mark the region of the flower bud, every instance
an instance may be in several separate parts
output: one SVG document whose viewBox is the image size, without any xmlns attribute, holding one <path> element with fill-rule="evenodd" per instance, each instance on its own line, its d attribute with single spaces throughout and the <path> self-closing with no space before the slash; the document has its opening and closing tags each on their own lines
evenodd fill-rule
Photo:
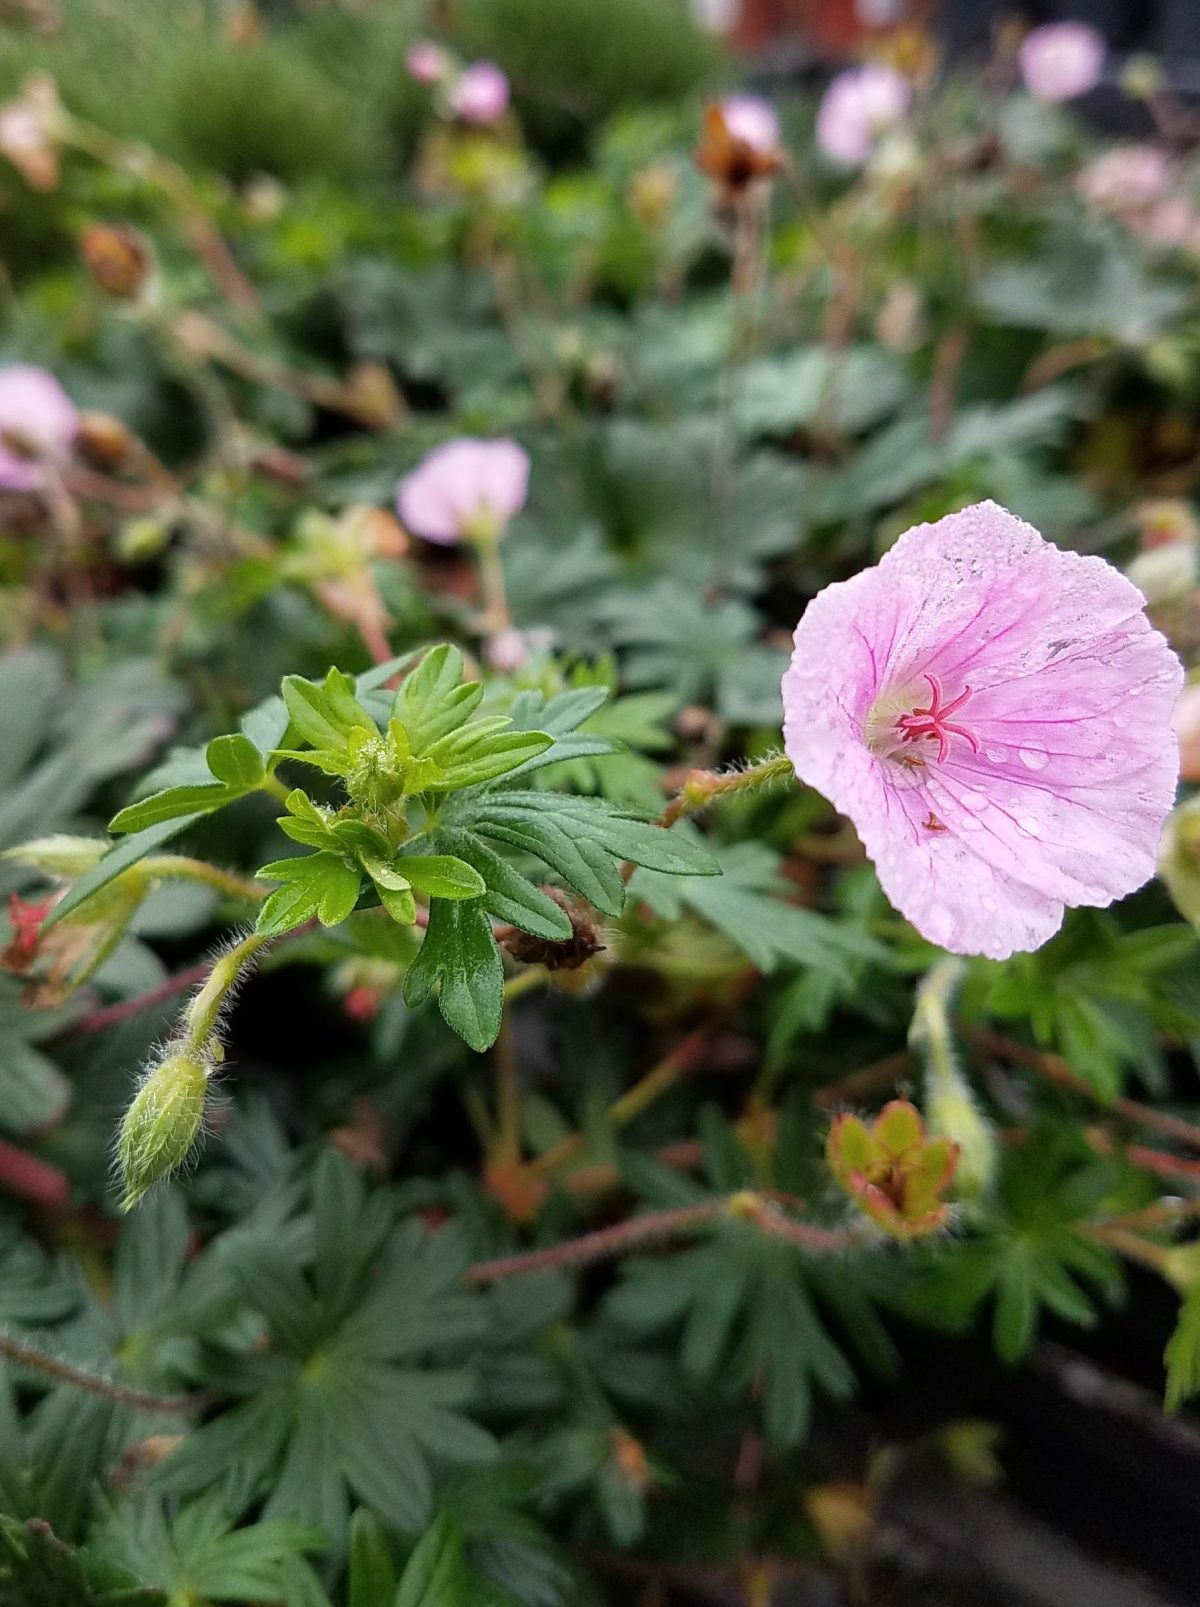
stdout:
<svg viewBox="0 0 1200 1607">
<path fill-rule="evenodd" d="M 1146 53 L 1138 53 L 1129 57 L 1121 74 L 1120 85 L 1125 94 L 1132 99 L 1148 100 L 1164 88 L 1165 78 L 1161 63 L 1153 56 Z"/>
<path fill-rule="evenodd" d="M 1159 849 L 1158 860 L 1159 874 L 1179 912 L 1195 926 L 1200 927 L 1200 795 L 1189 799 L 1174 810 L 1166 821 Z"/>
<path fill-rule="evenodd" d="M 138 564 L 153 560 L 166 548 L 171 536 L 171 527 L 159 517 L 144 515 L 126 521 L 116 533 L 114 544 L 117 555 L 123 563 Z"/>
<path fill-rule="evenodd" d="M 50 876 L 67 880 L 75 880 L 92 868 L 107 851 L 109 844 L 100 840 L 63 834 L 32 840 L 5 851 L 2 858 L 38 870 Z"/>
<path fill-rule="evenodd" d="M 146 286 L 154 266 L 153 250 L 148 241 L 137 231 L 125 225 L 95 224 L 85 229 L 80 240 L 80 249 L 84 264 L 94 283 L 107 295 L 118 300 L 132 300 L 138 297 Z"/>
<path fill-rule="evenodd" d="M 202 1130 L 212 1063 L 198 1055 L 181 1049 L 149 1070 L 122 1121 L 117 1144 L 117 1158 L 124 1191 L 120 1209 L 130 1211 L 156 1183 L 177 1171 L 187 1159 Z"/>
<path fill-rule="evenodd" d="M 957 1146 L 958 1158 L 953 1180 L 953 1192 L 960 1199 L 974 1203 L 984 1198 L 992 1188 L 998 1161 L 998 1145 L 992 1126 L 979 1109 L 966 1080 L 955 1067 L 942 1070 L 931 1086 L 925 1109 L 928 1130 L 931 1135 L 947 1138 Z"/>
</svg>

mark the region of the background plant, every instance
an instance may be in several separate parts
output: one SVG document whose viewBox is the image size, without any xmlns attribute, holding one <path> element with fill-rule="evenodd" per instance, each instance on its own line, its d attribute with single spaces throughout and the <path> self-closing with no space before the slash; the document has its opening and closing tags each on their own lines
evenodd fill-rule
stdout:
<svg viewBox="0 0 1200 1607">
<path fill-rule="evenodd" d="M 852 834 L 775 762 L 788 634 L 811 594 L 869 562 L 906 526 L 991 495 L 1061 542 L 1142 567 L 1157 619 L 1188 663 L 1195 657 L 1196 239 L 1090 201 L 1076 178 L 1100 143 L 1069 111 L 951 77 L 918 81 L 912 117 L 861 172 L 838 173 L 815 152 L 808 99 L 783 99 L 787 167 L 750 209 L 715 194 L 692 163 L 704 95 L 734 76 L 665 0 L 630 5 L 596 38 L 598 7 L 470 3 L 446 39 L 462 55 L 493 54 L 514 77 L 515 115 L 491 133 L 459 129 L 402 72 L 405 48 L 429 20 L 399 7 L 198 8 L 187 26 L 73 2 L 48 39 L 17 21 L 2 30 L 0 86 L 14 98 L 34 67 L 54 73 L 65 120 L 47 134 L 59 172 L 44 190 L 4 166 L 5 358 L 49 365 L 89 416 L 63 479 L 79 538 L 37 494 L 3 499 L 2 874 L 15 899 L 0 1008 L 1 1602 L 113 1603 L 284 1600 L 291 1606 L 620 1601 L 628 1580 L 701 1564 L 748 1592 L 828 1554 L 805 1452 L 814 1410 L 896 1370 L 909 1327 L 990 1330 L 1002 1362 L 1019 1362 L 1047 1322 L 1093 1325 L 1147 1268 L 1183 1297 L 1165 1388 L 1180 1407 L 1199 1377 L 1195 1250 L 1197 990 L 1189 815 L 1172 826 L 1170 882 L 1106 912 L 1078 911 L 1038 954 L 954 969 L 889 910 Z M 466 552 L 421 544 L 390 514 L 396 478 L 456 434 L 516 436 L 532 455 L 531 497 L 501 547 L 502 620 Z M 912 1244 L 885 1237 L 854 1174 L 899 1171 Z M 199 1146 L 197 1162 L 118 1221 L 109 1147 L 137 1091 L 122 1147 L 130 1203 Z M 1170 197 L 1194 204 L 1194 159 L 1170 145 Z M 76 242 L 97 227 L 88 261 L 136 265 L 123 281 L 87 273 Z"/>
</svg>

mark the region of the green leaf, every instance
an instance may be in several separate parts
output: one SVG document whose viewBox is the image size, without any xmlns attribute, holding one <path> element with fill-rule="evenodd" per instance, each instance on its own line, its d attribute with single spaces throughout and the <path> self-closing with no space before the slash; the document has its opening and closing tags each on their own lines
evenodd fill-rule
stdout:
<svg viewBox="0 0 1200 1607">
<path fill-rule="evenodd" d="M 493 780 L 526 764 L 529 759 L 547 752 L 553 744 L 553 738 L 546 733 L 532 732 L 499 731 L 473 736 L 475 726 L 467 726 L 461 731 L 453 733 L 428 750 L 426 757 L 440 766 L 444 774 L 421 790 L 436 792 L 456 791 Z"/>
<path fill-rule="evenodd" d="M 503 964 L 483 900 L 450 901 L 436 898 L 431 902 L 429 923 L 420 950 L 407 971 L 403 989 L 404 1001 L 413 1008 L 421 1003 L 437 988 L 440 1012 L 448 1025 L 479 1053 L 492 1046 L 499 1032 L 503 1002 Z"/>
<path fill-rule="evenodd" d="M 462 654 L 452 646 L 443 643 L 427 652 L 416 669 L 408 675 L 397 692 L 392 714 L 406 729 L 414 756 L 423 756 L 431 746 L 465 723 L 483 698 L 483 686 L 476 682 L 461 684 L 464 663 Z"/>
<path fill-rule="evenodd" d="M 405 1567 L 396 1596 L 394 1607 L 453 1607 L 465 1602 L 464 1592 L 466 1584 L 462 1534 L 455 1520 L 449 1515 L 443 1515 L 421 1539 Z"/>
<path fill-rule="evenodd" d="M 485 882 L 479 871 L 460 858 L 450 855 L 406 855 L 397 860 L 397 866 L 414 889 L 427 896 L 450 899 L 476 898 L 485 893 Z"/>
<path fill-rule="evenodd" d="M 561 875 L 568 883 L 605 914 L 618 915 L 624 905 L 625 889 L 620 866 L 625 859 L 676 875 L 711 876 L 721 869 L 703 848 L 681 836 L 640 820 L 632 813 L 601 800 L 566 797 L 555 794 L 513 791 L 490 794 L 471 806 L 464 818 L 481 834 L 530 853 Z"/>
<path fill-rule="evenodd" d="M 9 1517 L 0 1517 L 0 1607 L 166 1607 L 167 1598 L 163 1590 L 139 1586 L 134 1578 L 106 1561 L 100 1562 L 74 1550 L 58 1539 L 44 1522 L 32 1521 L 24 1525 Z"/>
<path fill-rule="evenodd" d="M 374 721 L 353 695 L 353 683 L 339 671 L 330 669 L 323 686 L 319 687 L 301 677 L 293 675 L 284 678 L 281 689 L 292 727 L 316 750 L 333 754 L 345 753 L 351 731 L 358 729 L 377 731 Z"/>
<path fill-rule="evenodd" d="M 325 926 L 337 925 L 351 913 L 359 896 L 361 877 L 359 870 L 334 853 L 320 851 L 314 854 L 275 861 L 261 868 L 257 875 L 283 884 L 267 897 L 259 911 L 256 928 L 261 934 L 273 936 L 292 929 L 315 917 Z"/>
<path fill-rule="evenodd" d="M 140 832 L 162 823 L 185 818 L 196 819 L 238 799 L 244 794 L 219 782 L 208 784 L 173 787 L 124 807 L 109 823 L 109 831 L 118 835 Z"/>
<path fill-rule="evenodd" d="M 369 1510 L 359 1509 L 351 1518 L 348 1598 L 347 1607 L 393 1607 L 397 1583 L 385 1533 L 379 1522 Z"/>
<path fill-rule="evenodd" d="M 155 824 L 127 837 L 108 851 L 95 866 L 76 881 L 43 922 L 42 930 L 46 931 L 61 921 L 125 871 L 200 818 L 199 814 L 193 813 Z"/>
<path fill-rule="evenodd" d="M 571 921 L 561 907 L 517 871 L 477 837 L 465 831 L 444 830 L 438 834 L 438 840 L 447 844 L 458 858 L 472 867 L 484 883 L 483 902 L 490 915 L 548 941 L 562 941 L 572 937 Z"/>
<path fill-rule="evenodd" d="M 205 756 L 208 767 L 217 780 L 229 787 L 243 792 L 256 788 L 262 780 L 265 773 L 265 766 L 262 754 L 249 737 L 240 733 L 216 737 L 207 746 Z"/>
<path fill-rule="evenodd" d="M 1190 1288 L 1180 1308 L 1177 1324 L 1164 1352 L 1166 1375 L 1165 1407 L 1168 1412 L 1176 1412 L 1188 1400 L 1200 1392 L 1200 1281 Z"/>
</svg>

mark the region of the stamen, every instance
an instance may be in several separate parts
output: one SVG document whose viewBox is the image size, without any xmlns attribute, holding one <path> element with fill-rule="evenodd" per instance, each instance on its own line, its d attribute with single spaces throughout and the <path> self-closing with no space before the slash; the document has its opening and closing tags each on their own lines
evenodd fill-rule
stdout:
<svg viewBox="0 0 1200 1607">
<path fill-rule="evenodd" d="M 931 694 L 929 707 L 916 707 L 896 720 L 896 728 L 902 742 L 936 741 L 938 748 L 936 759 L 939 764 L 943 762 L 949 750 L 949 735 L 959 736 L 966 741 L 975 753 L 979 753 L 979 744 L 972 732 L 947 718 L 965 704 L 971 695 L 971 687 L 966 687 L 952 702 L 944 703 L 941 683 L 935 675 L 927 672 L 921 677 L 929 684 Z"/>
</svg>

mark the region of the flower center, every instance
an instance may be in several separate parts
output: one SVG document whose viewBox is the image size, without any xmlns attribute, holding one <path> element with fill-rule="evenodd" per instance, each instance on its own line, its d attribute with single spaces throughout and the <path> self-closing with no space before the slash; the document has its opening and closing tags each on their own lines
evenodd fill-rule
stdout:
<svg viewBox="0 0 1200 1607">
<path fill-rule="evenodd" d="M 896 694 L 886 695 L 877 700 L 869 712 L 864 727 L 864 740 L 872 752 L 913 769 L 924 768 L 926 760 L 922 744 L 936 743 L 935 762 L 944 763 L 952 735 L 965 741 L 976 754 L 979 750 L 978 741 L 969 728 L 950 719 L 971 697 L 971 688 L 966 686 L 956 698 L 946 702 L 942 685 L 936 676 L 927 672 L 920 677 L 930 687 L 927 703 L 918 705 L 911 686 Z"/>
</svg>

